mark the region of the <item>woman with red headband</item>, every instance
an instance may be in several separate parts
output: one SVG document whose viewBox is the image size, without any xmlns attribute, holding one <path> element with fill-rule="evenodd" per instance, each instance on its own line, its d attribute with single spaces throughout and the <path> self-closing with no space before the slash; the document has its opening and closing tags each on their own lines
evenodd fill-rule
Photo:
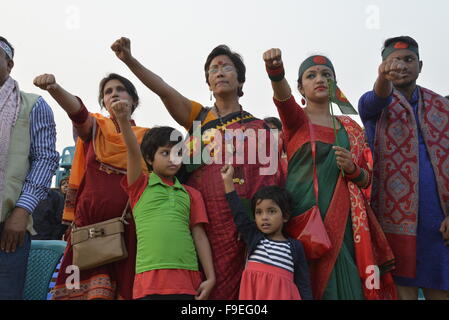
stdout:
<svg viewBox="0 0 449 320">
<path fill-rule="evenodd" d="M 363 156 L 363 152 L 366 144 L 362 128 L 353 120 L 347 116 L 332 117 L 329 106 L 329 81 L 335 81 L 335 71 L 330 59 L 318 55 L 307 58 L 299 67 L 298 88 L 302 96 L 303 109 L 296 103 L 288 83 L 284 76 L 284 71 L 280 49 L 271 49 L 264 53 L 264 59 L 274 93 L 274 102 L 277 108 L 283 125 L 288 161 L 288 172 L 286 188 L 291 192 L 294 198 L 294 213 L 288 231 L 300 237 L 297 222 L 310 214 L 316 207 L 325 225 L 320 234 L 324 239 L 328 236 L 327 251 L 317 252 L 314 246 L 308 254 L 311 266 L 313 295 L 315 299 L 392 299 L 395 294 L 393 281 L 389 272 L 394 264 L 394 259 L 385 237 L 361 190 L 369 186 L 371 179 L 371 173 Z M 311 244 L 304 240 L 305 247 Z"/>
</svg>

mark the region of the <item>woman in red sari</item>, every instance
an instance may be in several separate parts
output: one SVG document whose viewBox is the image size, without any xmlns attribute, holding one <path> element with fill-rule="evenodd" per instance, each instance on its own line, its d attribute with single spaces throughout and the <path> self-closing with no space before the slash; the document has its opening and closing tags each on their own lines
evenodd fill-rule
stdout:
<svg viewBox="0 0 449 320">
<path fill-rule="evenodd" d="M 75 154 L 72 166 L 63 219 L 67 221 L 73 221 L 76 226 L 80 227 L 100 222 L 121 216 L 126 206 L 128 197 L 120 185 L 121 178 L 126 174 L 127 162 L 127 150 L 121 135 L 111 107 L 116 102 L 127 101 L 132 111 L 137 107 L 139 100 L 135 87 L 129 80 L 116 74 L 111 74 L 100 82 L 99 100 L 100 105 L 108 110 L 110 117 L 89 113 L 81 100 L 66 91 L 56 83 L 54 76 L 46 74 L 38 77 L 34 80 L 35 85 L 49 92 L 67 113 L 73 124 L 74 131 L 78 137 Z M 80 284 L 73 280 L 73 270 L 66 268 L 72 265 L 72 247 L 69 239 L 54 290 L 53 299 L 58 300 L 80 299 L 84 300 L 99 299 L 105 300 L 120 299 L 132 299 L 132 293 L 135 270 L 136 236 L 133 219 L 126 218 L 129 225 L 125 225 L 125 241 L 129 257 L 123 260 L 80 272 Z M 131 120 L 134 132 L 140 142 L 147 129 L 139 127 Z M 142 166 L 146 170 L 146 166 L 142 159 Z"/>
<path fill-rule="evenodd" d="M 226 152 L 231 152 L 234 165 L 236 157 L 245 157 L 235 165 L 234 181 L 238 195 L 248 205 L 251 198 L 260 187 L 268 185 L 278 185 L 279 176 L 276 174 L 279 157 L 277 150 L 269 154 L 270 163 L 262 164 L 259 158 L 254 162 L 249 161 L 249 148 L 258 147 L 258 141 L 262 139 L 261 146 L 268 148 L 273 146 L 268 128 L 262 120 L 257 119 L 242 108 L 238 100 L 243 94 L 242 88 L 245 81 L 245 66 L 240 56 L 232 51 L 226 46 L 218 46 L 209 54 L 204 69 L 207 83 L 211 92 L 216 99 L 213 108 L 207 108 L 185 97 L 165 82 L 158 76 L 146 68 L 131 55 L 129 38 L 120 38 L 111 47 L 116 54 L 147 87 L 159 96 L 174 120 L 193 134 L 191 142 L 195 153 L 206 151 L 207 156 L 223 159 Z M 187 171 L 191 174 L 185 183 L 200 191 L 205 201 L 209 222 L 206 230 L 211 245 L 216 276 L 216 284 L 209 299 L 237 299 L 240 281 L 245 261 L 245 245 L 239 238 L 230 209 L 226 200 L 220 172 L 224 162 L 206 162 L 202 156 L 201 163 L 186 165 Z M 241 129 L 241 133 L 256 132 L 256 140 L 252 140 L 242 134 L 232 138 L 223 131 L 226 129 Z M 224 146 L 229 139 L 244 141 L 244 149 L 241 153 L 239 148 L 229 150 Z M 193 125 L 195 119 L 201 123 L 200 136 L 195 138 L 195 129 Z M 264 174 L 261 170 L 270 166 L 272 162 L 276 162 L 273 172 Z M 265 138 L 258 134 L 258 130 L 265 132 Z"/>
<path fill-rule="evenodd" d="M 394 299 L 395 292 L 390 271 L 394 264 L 394 258 L 384 235 L 362 191 L 369 186 L 371 179 L 371 171 L 368 167 L 363 154 L 366 144 L 362 128 L 348 116 L 332 117 L 329 108 L 329 98 L 328 79 L 335 80 L 335 71 L 330 60 L 322 56 L 311 56 L 302 63 L 299 71 L 298 86 L 305 108 L 301 108 L 295 101 L 288 83 L 285 78 L 280 49 L 271 49 L 264 53 L 264 59 L 274 92 L 274 102 L 277 107 L 282 122 L 288 160 L 288 173 L 286 187 L 294 197 L 294 214 L 291 223 L 295 223 L 295 218 L 311 209 L 314 205 L 318 205 L 332 247 L 319 258 L 310 261 L 314 299 Z M 318 181 L 318 204 L 316 200 L 313 184 L 314 164 L 316 168 Z M 316 154 L 312 153 L 312 144 L 316 145 Z M 311 144 L 311 137 L 316 140 Z"/>
</svg>

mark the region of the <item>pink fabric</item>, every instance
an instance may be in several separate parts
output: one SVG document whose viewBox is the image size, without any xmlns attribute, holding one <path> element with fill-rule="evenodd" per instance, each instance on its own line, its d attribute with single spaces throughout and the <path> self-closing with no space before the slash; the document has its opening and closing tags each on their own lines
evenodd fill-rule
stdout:
<svg viewBox="0 0 449 320">
<path fill-rule="evenodd" d="M 294 277 L 293 273 L 281 268 L 261 263 L 249 261 L 243 273 L 240 287 L 239 300 L 302 300 L 298 289 L 294 281 Z"/>
<path fill-rule="evenodd" d="M 8 78 L 0 89 L 0 195 L 4 194 L 6 173 L 9 147 L 12 130 L 17 120 L 20 109 L 20 93 L 18 83 L 10 77 Z M 2 207 L 3 196 L 0 199 L 0 211 Z"/>
</svg>

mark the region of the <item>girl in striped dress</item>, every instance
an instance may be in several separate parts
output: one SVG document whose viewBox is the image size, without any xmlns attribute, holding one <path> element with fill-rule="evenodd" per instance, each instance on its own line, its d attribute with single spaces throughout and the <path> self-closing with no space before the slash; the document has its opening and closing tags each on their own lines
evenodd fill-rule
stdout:
<svg viewBox="0 0 449 320">
<path fill-rule="evenodd" d="M 225 187 L 226 197 L 234 217 L 234 222 L 247 246 L 247 263 L 241 279 L 239 300 L 307 300 L 312 299 L 312 295 L 308 267 L 303 247 L 299 241 L 285 236 L 283 230 L 284 225 L 290 217 L 292 200 L 291 196 L 285 189 L 275 186 L 263 187 L 255 194 L 251 201 L 251 210 L 255 221 L 251 220 L 235 190 L 233 180 L 234 170 L 231 165 L 225 165 L 221 171 Z"/>
</svg>

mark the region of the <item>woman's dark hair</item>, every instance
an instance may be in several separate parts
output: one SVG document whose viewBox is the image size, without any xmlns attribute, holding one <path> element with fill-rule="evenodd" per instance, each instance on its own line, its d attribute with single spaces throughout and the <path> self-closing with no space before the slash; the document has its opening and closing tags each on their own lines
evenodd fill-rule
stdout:
<svg viewBox="0 0 449 320">
<path fill-rule="evenodd" d="M 293 200 L 291 194 L 286 189 L 276 186 L 265 186 L 258 190 L 252 198 L 251 203 L 251 210 L 254 217 L 256 206 L 260 201 L 267 200 L 271 200 L 277 204 L 281 210 L 283 217 L 289 219 L 291 216 L 293 208 Z"/>
<path fill-rule="evenodd" d="M 110 73 L 109 75 L 101 80 L 99 87 L 99 92 L 98 101 L 101 107 L 103 108 L 104 106 L 103 102 L 104 94 L 104 88 L 107 82 L 111 81 L 112 80 L 117 80 L 121 82 L 130 96 L 133 98 L 134 101 L 131 112 L 132 114 L 137 107 L 139 103 L 139 97 L 136 89 L 132 82 L 130 81 L 126 78 L 114 73 Z"/>
<path fill-rule="evenodd" d="M 14 48 L 9 42 L 7 39 L 1 36 L 0 37 L 0 41 L 2 41 L 6 43 L 11 49 L 12 53 L 13 58 L 14 56 Z M 6 59 L 9 60 L 11 60 L 8 55 L 6 55 Z"/>
<path fill-rule="evenodd" d="M 204 67 L 205 75 L 207 84 L 211 85 L 210 84 L 208 79 L 209 73 L 208 73 L 210 65 L 213 59 L 218 56 L 223 55 L 228 56 L 233 63 L 237 71 L 237 78 L 239 82 L 243 84 L 247 78 L 245 76 L 246 72 L 246 68 L 244 64 L 243 59 L 238 53 L 231 51 L 229 47 L 225 45 L 220 45 L 215 47 L 208 56 Z M 243 92 L 242 88 L 239 88 L 238 93 L 239 97 L 243 96 Z"/>
<path fill-rule="evenodd" d="M 154 127 L 148 130 L 145 134 L 142 140 L 140 148 L 148 168 L 150 172 L 153 170 L 152 166 L 148 163 L 147 159 L 153 162 L 156 152 L 159 147 L 172 147 L 177 144 L 183 140 L 182 133 L 175 129 L 171 127 L 165 126 L 159 127 Z"/>
<path fill-rule="evenodd" d="M 281 121 L 278 118 L 274 117 L 267 117 L 263 120 L 267 123 L 272 124 L 280 131 L 282 131 L 282 125 Z"/>
<path fill-rule="evenodd" d="M 383 49 L 387 47 L 392 43 L 397 42 L 403 42 L 416 47 L 418 48 L 419 47 L 417 42 L 412 38 L 408 36 L 398 36 L 400 37 L 395 37 L 385 40 Z"/>
</svg>

